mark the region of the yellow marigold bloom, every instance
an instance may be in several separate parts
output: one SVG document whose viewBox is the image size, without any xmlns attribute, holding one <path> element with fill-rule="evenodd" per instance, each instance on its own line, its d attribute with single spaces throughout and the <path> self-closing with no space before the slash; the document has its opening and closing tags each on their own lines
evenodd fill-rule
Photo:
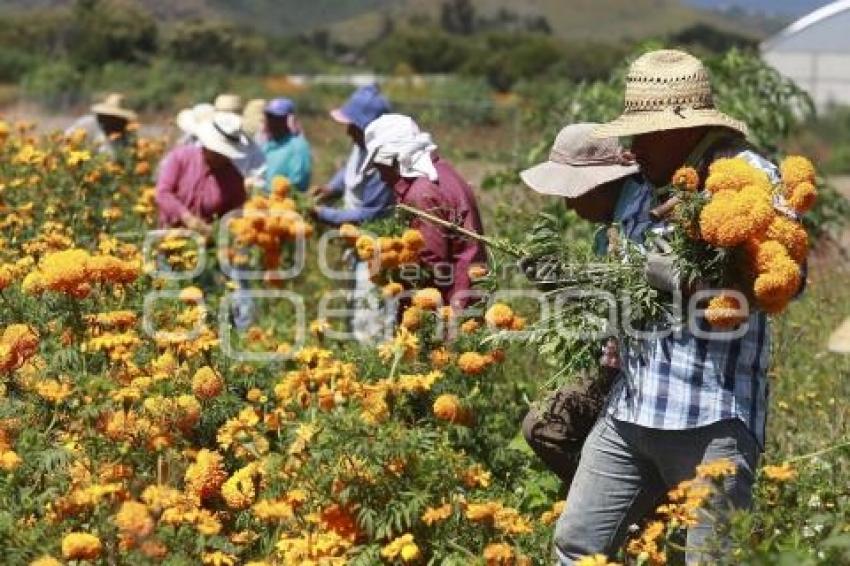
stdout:
<svg viewBox="0 0 850 566">
<path fill-rule="evenodd" d="M 202 448 L 197 454 L 194 462 L 187 469 L 184 477 L 187 490 L 194 494 L 201 499 L 207 499 L 217 494 L 221 486 L 227 478 L 222 457 L 219 453 Z"/>
<path fill-rule="evenodd" d="M 560 500 L 553 504 L 552 509 L 541 514 L 541 522 L 547 525 L 552 525 L 560 516 L 563 512 L 566 503 L 565 500 Z"/>
<path fill-rule="evenodd" d="M 697 466 L 696 471 L 697 477 L 704 479 L 718 479 L 737 474 L 737 467 L 734 462 L 729 459 L 721 458 L 704 463 Z"/>
<path fill-rule="evenodd" d="M 371 259 L 375 256 L 376 244 L 375 240 L 369 236 L 365 235 L 360 235 L 355 242 L 355 246 L 359 259 L 365 261 Z"/>
<path fill-rule="evenodd" d="M 477 352 L 465 352 L 460 355 L 457 363 L 462 372 L 468 375 L 479 375 L 485 371 L 492 364 L 493 360 L 490 356 L 481 354 Z"/>
<path fill-rule="evenodd" d="M 291 188 L 291 183 L 287 177 L 280 175 L 275 175 L 271 181 L 271 197 L 278 199 L 282 199 L 288 196 Z"/>
<path fill-rule="evenodd" d="M 234 474 L 222 485 L 221 490 L 222 497 L 227 505 L 232 509 L 245 509 L 252 505 L 256 496 L 256 491 L 253 476 L 253 469 L 247 470 L 242 469 Z"/>
<path fill-rule="evenodd" d="M 610 562 L 606 556 L 602 554 L 596 554 L 581 557 L 576 563 L 576 566 L 620 566 L 620 564 L 616 562 Z"/>
<path fill-rule="evenodd" d="M 742 306 L 738 300 L 733 296 L 722 294 L 711 298 L 705 313 L 706 320 L 713 328 L 726 330 L 733 329 L 746 320 L 746 312 L 742 311 Z"/>
<path fill-rule="evenodd" d="M 752 165 L 743 158 L 736 157 L 719 159 L 711 164 L 705 185 L 706 189 L 712 193 L 716 193 L 727 190 L 736 192 L 752 184 L 769 192 L 770 188 L 769 178 L 765 172 Z"/>
<path fill-rule="evenodd" d="M 238 560 L 236 556 L 220 551 L 216 551 L 212 552 L 205 552 L 202 556 L 202 564 L 210 566 L 235 566 L 238 564 Z"/>
<path fill-rule="evenodd" d="M 680 167 L 674 174 L 670 182 L 675 186 L 685 191 L 693 192 L 697 190 L 699 186 L 699 176 L 696 170 L 692 167 Z"/>
<path fill-rule="evenodd" d="M 0 452 L 0 469 L 9 472 L 13 471 L 19 467 L 23 462 L 16 452 L 11 450 Z"/>
<path fill-rule="evenodd" d="M 41 557 L 30 562 L 29 566 L 62 566 L 62 563 L 57 559 L 49 555 L 46 555 Z"/>
<path fill-rule="evenodd" d="M 44 280 L 40 272 L 35 271 L 30 273 L 25 276 L 21 284 L 21 288 L 24 293 L 31 295 L 37 295 L 43 292 L 45 288 Z"/>
<path fill-rule="evenodd" d="M 381 553 L 382 557 L 392 560 L 401 557 L 403 562 L 411 562 L 419 558 L 419 551 L 417 546 L 414 541 L 413 535 L 408 533 L 398 537 L 382 548 Z"/>
<path fill-rule="evenodd" d="M 208 366 L 202 366 L 194 375 L 192 381 L 192 391 L 197 398 L 204 400 L 208 400 L 217 397 L 222 391 L 224 387 L 224 382 L 220 374 Z"/>
<path fill-rule="evenodd" d="M 507 329 L 511 327 L 514 317 L 514 313 L 510 306 L 500 303 L 496 303 L 487 310 L 485 314 L 485 320 L 490 326 L 502 329 Z"/>
<path fill-rule="evenodd" d="M 102 551 L 102 545 L 100 539 L 92 534 L 80 532 L 72 532 L 64 537 L 61 545 L 63 558 L 70 560 L 93 560 L 99 557 Z"/>
<path fill-rule="evenodd" d="M 483 522 L 492 521 L 496 513 L 503 507 L 498 502 L 487 501 L 489 502 L 475 503 L 471 503 L 467 504 L 465 511 L 466 518 L 475 522 Z"/>
<path fill-rule="evenodd" d="M 792 258 L 796 263 L 801 264 L 805 259 L 808 252 L 808 234 L 801 224 L 782 215 L 777 215 L 769 226 L 765 234 L 766 239 L 779 241 L 788 251 Z"/>
<path fill-rule="evenodd" d="M 146 506 L 142 503 L 135 501 L 124 501 L 115 517 L 115 523 L 122 535 L 128 536 L 137 539 L 142 539 L 147 537 L 153 532 L 154 526 L 154 522 Z"/>
<path fill-rule="evenodd" d="M 315 337 L 320 337 L 324 335 L 331 327 L 326 319 L 318 319 L 311 322 L 309 328 L 311 334 Z"/>
<path fill-rule="evenodd" d="M 780 483 L 791 481 L 797 477 L 797 472 L 792 468 L 790 463 L 786 462 L 780 465 L 767 465 L 762 468 L 764 475 L 768 480 Z"/>
<path fill-rule="evenodd" d="M 424 247 L 425 241 L 422 235 L 418 230 L 412 229 L 408 229 L 401 235 L 401 241 L 405 247 L 418 252 Z"/>
<path fill-rule="evenodd" d="M 421 519 L 426 525 L 431 526 L 447 519 L 452 515 L 453 509 L 451 504 L 447 503 L 437 507 L 427 507 L 421 518 Z"/>
<path fill-rule="evenodd" d="M 783 182 L 789 187 L 794 187 L 801 183 L 806 183 L 815 184 L 816 172 L 814 167 L 810 160 L 805 157 L 797 155 L 793 155 L 785 158 L 780 165 L 780 170 Z"/>
<path fill-rule="evenodd" d="M 412 331 L 418 329 L 421 324 L 422 318 L 422 309 L 416 306 L 411 306 L 404 311 L 402 315 L 401 326 Z"/>
<path fill-rule="evenodd" d="M 9 346 L 17 357 L 20 365 L 35 354 L 38 348 L 39 342 L 39 336 L 32 328 L 24 324 L 12 324 L 5 329 L 0 340 L 3 343 Z"/>
<path fill-rule="evenodd" d="M 53 379 L 39 380 L 35 386 L 36 393 L 41 397 L 47 401 L 57 404 L 62 402 L 74 391 L 70 384 Z"/>
<path fill-rule="evenodd" d="M 483 557 L 487 566 L 511 566 L 514 564 L 515 554 L 512 546 L 505 543 L 490 543 L 483 549 Z"/>
<path fill-rule="evenodd" d="M 110 255 L 101 255 L 91 257 L 88 261 L 86 267 L 89 272 L 92 279 L 102 283 L 117 283 L 126 284 L 131 283 L 137 279 L 141 272 L 141 267 L 139 263 L 134 261 L 125 261 Z"/>
<path fill-rule="evenodd" d="M 431 287 L 416 291 L 412 299 L 413 305 L 425 310 L 435 310 L 442 305 L 442 294 L 435 288 Z"/>
<path fill-rule="evenodd" d="M 403 292 L 404 288 L 400 283 L 395 282 L 391 282 L 382 288 L 382 294 L 384 298 L 389 298 L 397 296 Z"/>
<path fill-rule="evenodd" d="M 790 207 L 798 213 L 803 214 L 809 211 L 815 203 L 817 196 L 817 192 L 815 186 L 809 182 L 803 182 L 793 187 L 789 192 L 787 196 L 787 201 Z"/>
<path fill-rule="evenodd" d="M 433 412 L 438 419 L 450 422 L 454 424 L 468 424 L 470 416 L 469 413 L 462 405 L 458 397 L 452 394 L 441 394 L 435 401 L 433 405 Z"/>
</svg>

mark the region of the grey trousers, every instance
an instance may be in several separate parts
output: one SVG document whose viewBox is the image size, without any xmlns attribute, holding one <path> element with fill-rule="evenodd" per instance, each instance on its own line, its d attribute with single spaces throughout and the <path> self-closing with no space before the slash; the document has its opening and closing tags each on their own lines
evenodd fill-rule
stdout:
<svg viewBox="0 0 850 566">
<path fill-rule="evenodd" d="M 564 511 L 556 524 L 554 541 L 557 556 L 563 566 L 574 564 L 580 557 L 599 553 L 612 557 L 623 544 L 630 526 L 648 515 L 663 501 L 667 491 L 682 481 L 694 477 L 696 465 L 724 457 L 731 460 L 737 465 L 737 474 L 724 479 L 722 493 L 714 497 L 719 507 L 746 508 L 751 505 L 753 484 L 760 451 L 756 439 L 739 419 L 724 420 L 707 426 L 686 430 L 667 430 L 653 429 L 619 421 L 605 415 L 598 420 L 584 445 L 578 469 L 569 491 Z M 716 564 L 723 559 L 714 552 L 708 554 L 706 544 L 715 524 L 702 517 L 698 526 L 689 530 L 687 537 L 687 564 Z M 722 512 L 715 517 L 724 517 Z"/>
</svg>

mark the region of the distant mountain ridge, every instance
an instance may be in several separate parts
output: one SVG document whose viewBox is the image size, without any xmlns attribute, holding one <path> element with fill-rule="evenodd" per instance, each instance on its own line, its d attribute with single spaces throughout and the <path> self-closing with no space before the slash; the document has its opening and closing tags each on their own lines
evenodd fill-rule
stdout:
<svg viewBox="0 0 850 566">
<path fill-rule="evenodd" d="M 273 35 L 291 35 L 323 29 L 328 29 L 335 40 L 345 43 L 358 44 L 373 38 L 386 24 L 388 17 L 404 25 L 407 21 L 425 18 L 438 21 L 442 0 L 147 0 L 137 0 L 137 4 L 145 6 L 161 21 L 176 21 L 195 18 L 232 20 Z M 567 39 L 603 41 L 625 39 L 635 40 L 672 33 L 696 24 L 707 24 L 720 29 L 757 37 L 763 36 L 765 32 L 750 22 L 742 23 L 717 12 L 692 6 L 677 0 L 523 0 L 473 0 L 476 12 L 489 18 L 503 10 L 525 17 L 545 17 L 555 35 Z M 71 6 L 74 0 L 0 0 L 0 11 Z M 687 0 L 701 4 L 718 4 L 707 0 Z"/>
</svg>

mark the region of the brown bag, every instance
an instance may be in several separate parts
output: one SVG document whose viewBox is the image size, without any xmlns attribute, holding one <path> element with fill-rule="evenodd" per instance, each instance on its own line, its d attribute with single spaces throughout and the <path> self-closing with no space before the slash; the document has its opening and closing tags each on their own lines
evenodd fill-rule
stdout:
<svg viewBox="0 0 850 566">
<path fill-rule="evenodd" d="M 620 373 L 619 369 L 602 366 L 598 376 L 583 383 L 565 386 L 555 392 L 551 398 L 543 402 L 540 407 L 533 406 L 524 418 L 522 425 L 522 433 L 527 443 L 543 461 L 566 485 L 570 484 L 577 468 L 583 446 L 586 439 L 602 411 L 612 387 Z"/>
</svg>

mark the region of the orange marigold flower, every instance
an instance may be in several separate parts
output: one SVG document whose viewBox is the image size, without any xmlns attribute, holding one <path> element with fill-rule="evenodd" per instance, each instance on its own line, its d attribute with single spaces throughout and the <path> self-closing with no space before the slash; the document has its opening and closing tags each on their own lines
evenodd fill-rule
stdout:
<svg viewBox="0 0 850 566">
<path fill-rule="evenodd" d="M 429 358 L 431 364 L 434 368 L 439 369 L 446 367 L 451 361 L 452 355 L 444 346 L 431 351 Z"/>
<path fill-rule="evenodd" d="M 717 193 L 723 191 L 731 191 L 736 192 L 748 186 L 753 185 L 769 192 L 771 186 L 769 178 L 765 172 L 752 165 L 742 157 L 718 159 L 711 164 L 705 186 L 710 193 Z"/>
<path fill-rule="evenodd" d="M 471 334 L 477 331 L 481 327 L 481 323 L 475 319 L 470 319 L 466 321 L 461 325 L 461 332 L 465 334 Z"/>
<path fill-rule="evenodd" d="M 451 394 L 441 394 L 435 401 L 433 405 L 433 410 L 435 415 L 438 419 L 450 422 L 454 424 L 467 424 L 469 421 L 469 412 L 462 406 L 458 396 Z"/>
<path fill-rule="evenodd" d="M 375 240 L 369 236 L 365 235 L 360 235 L 355 242 L 355 246 L 359 259 L 366 261 L 367 260 L 372 259 L 375 254 L 376 244 Z"/>
<path fill-rule="evenodd" d="M 805 259 L 808 252 L 808 234 L 801 224 L 781 215 L 777 215 L 770 224 L 765 234 L 766 238 L 780 242 L 788 251 L 792 258 L 796 263 L 801 264 Z"/>
<path fill-rule="evenodd" d="M 457 363 L 462 372 L 468 375 L 479 375 L 485 371 L 493 363 L 493 359 L 490 356 L 481 354 L 477 352 L 472 351 L 470 352 L 465 352 L 460 355 Z"/>
<path fill-rule="evenodd" d="M 475 280 L 483 278 L 487 276 L 489 272 L 487 267 L 479 264 L 471 265 L 468 271 L 468 275 L 471 280 Z"/>
<path fill-rule="evenodd" d="M 385 298 L 389 298 L 397 296 L 403 292 L 404 288 L 400 283 L 395 282 L 391 282 L 382 288 L 382 294 Z"/>
<path fill-rule="evenodd" d="M 787 199 L 789 206 L 799 214 L 803 214 L 809 211 L 814 204 L 817 197 L 817 192 L 814 185 L 809 182 L 802 182 L 793 187 L 788 194 Z"/>
<path fill-rule="evenodd" d="M 515 556 L 513 547 L 506 543 L 490 543 L 483 549 L 483 557 L 487 566 L 512 566 L 515 562 L 514 560 Z"/>
<path fill-rule="evenodd" d="M 511 307 L 502 303 L 495 303 L 485 312 L 485 320 L 489 326 L 501 329 L 509 329 L 512 325 L 514 318 L 514 313 Z"/>
<path fill-rule="evenodd" d="M 696 191 L 699 186 L 699 176 L 696 170 L 692 167 L 680 167 L 674 174 L 671 181 L 673 185 L 683 190 L 691 192 Z"/>
<path fill-rule="evenodd" d="M 122 535 L 128 536 L 137 539 L 142 539 L 147 537 L 153 532 L 154 526 L 154 522 L 146 505 L 136 501 L 124 501 L 115 517 L 115 523 Z"/>
<path fill-rule="evenodd" d="M 425 241 L 422 235 L 418 230 L 412 229 L 408 229 L 401 235 L 401 241 L 404 246 L 414 251 L 419 251 L 425 246 Z"/>
<path fill-rule="evenodd" d="M 187 490 L 202 499 L 207 499 L 217 494 L 221 486 L 228 477 L 224 469 L 223 457 L 219 453 L 202 448 L 197 454 L 194 462 L 187 469 L 184 477 Z"/>
<path fill-rule="evenodd" d="M 765 232 L 776 215 L 773 208 L 769 195 L 754 188 L 745 188 L 738 193 L 724 191 L 717 194 L 702 208 L 699 221 L 702 238 L 710 244 L 722 247 L 731 247 L 739 245 Z"/>
<path fill-rule="evenodd" d="M 448 519 L 452 514 L 453 510 L 452 505 L 447 503 L 438 507 L 427 507 L 421 518 L 426 525 L 430 526 Z"/>
<path fill-rule="evenodd" d="M 702 479 L 718 479 L 737 474 L 737 466 L 733 461 L 727 458 L 721 458 L 698 465 L 696 469 L 696 476 Z"/>
<path fill-rule="evenodd" d="M 767 479 L 779 483 L 791 481 L 796 478 L 797 472 L 792 467 L 790 463 L 786 462 L 780 465 L 767 465 L 762 468 L 762 471 Z"/>
<path fill-rule="evenodd" d="M 733 296 L 721 294 L 711 299 L 705 313 L 706 320 L 713 328 L 726 330 L 733 329 L 746 320 L 747 314 L 737 298 Z"/>
<path fill-rule="evenodd" d="M 31 562 L 30 562 L 29 566 L 62 566 L 62 563 L 57 559 L 49 555 L 45 555 L 41 557 Z"/>
<path fill-rule="evenodd" d="M 99 557 L 102 551 L 102 545 L 100 539 L 92 534 L 80 532 L 72 532 L 64 537 L 61 544 L 63 557 L 68 560 L 93 560 Z"/>
<path fill-rule="evenodd" d="M 747 243 L 746 248 L 751 264 L 753 271 L 757 274 L 768 272 L 776 262 L 790 259 L 788 251 L 781 243 L 775 240 L 752 240 Z"/>
<path fill-rule="evenodd" d="M 801 183 L 806 183 L 815 184 L 816 172 L 814 167 L 810 160 L 802 156 L 796 155 L 785 157 L 780 166 L 780 170 L 783 182 L 789 187 L 794 187 Z"/>
<path fill-rule="evenodd" d="M 208 366 L 202 366 L 194 375 L 192 381 L 192 391 L 197 398 L 204 400 L 208 400 L 218 396 L 222 391 L 224 387 L 224 382 L 220 374 Z"/>
<path fill-rule="evenodd" d="M 419 290 L 414 294 L 412 301 L 413 305 L 425 310 L 435 310 L 442 305 L 442 296 L 439 290 L 432 287 Z"/>
<path fill-rule="evenodd" d="M 770 270 L 758 276 L 755 281 L 753 290 L 760 307 L 768 313 L 775 314 L 782 311 L 787 304 L 799 290 L 802 277 L 799 266 L 792 259 L 775 261 Z"/>
</svg>

